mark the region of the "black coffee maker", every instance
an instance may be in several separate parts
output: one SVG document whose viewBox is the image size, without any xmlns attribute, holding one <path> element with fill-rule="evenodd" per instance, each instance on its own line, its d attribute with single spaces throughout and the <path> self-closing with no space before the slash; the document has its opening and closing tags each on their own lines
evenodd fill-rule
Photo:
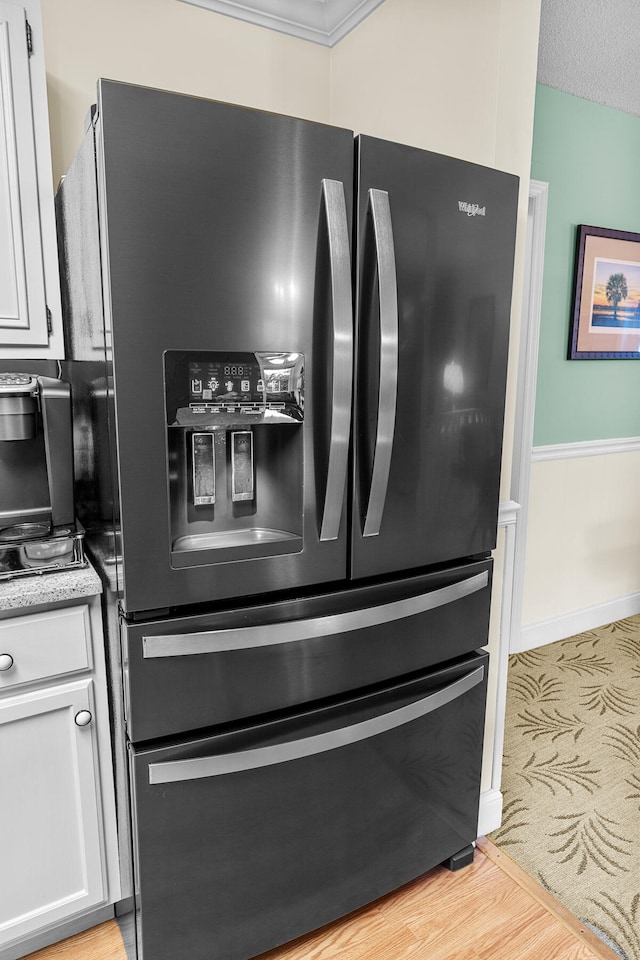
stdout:
<svg viewBox="0 0 640 960">
<path fill-rule="evenodd" d="M 50 377 L 14 372 L 0 374 L 0 579 L 27 573 L 47 572 L 71 565 L 84 565 L 81 531 L 75 521 L 73 463 L 73 445 L 70 386 L 66 382 Z"/>
</svg>

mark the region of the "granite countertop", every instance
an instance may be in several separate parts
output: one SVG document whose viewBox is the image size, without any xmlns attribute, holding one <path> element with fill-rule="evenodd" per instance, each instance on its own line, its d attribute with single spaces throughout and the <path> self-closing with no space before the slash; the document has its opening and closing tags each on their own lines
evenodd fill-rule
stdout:
<svg viewBox="0 0 640 960">
<path fill-rule="evenodd" d="M 48 605 L 102 593 L 102 585 L 99 577 L 89 562 L 86 567 L 57 572 L 31 576 L 20 577 L 10 580 L 0 580 L 0 616 L 6 610 L 24 610 L 30 607 Z"/>
</svg>

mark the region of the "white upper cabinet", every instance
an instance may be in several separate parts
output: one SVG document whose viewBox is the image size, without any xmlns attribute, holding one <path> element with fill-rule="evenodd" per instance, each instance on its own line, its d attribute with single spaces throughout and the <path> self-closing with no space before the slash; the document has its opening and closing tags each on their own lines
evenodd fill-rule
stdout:
<svg viewBox="0 0 640 960">
<path fill-rule="evenodd" d="M 0 358 L 28 358 L 59 359 L 63 357 L 63 343 L 46 88 L 41 22 L 38 0 L 0 0 Z"/>
</svg>

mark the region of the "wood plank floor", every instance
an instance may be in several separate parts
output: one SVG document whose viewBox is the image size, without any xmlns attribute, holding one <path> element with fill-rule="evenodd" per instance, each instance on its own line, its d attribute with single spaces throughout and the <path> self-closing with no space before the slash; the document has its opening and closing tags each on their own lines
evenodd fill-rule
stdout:
<svg viewBox="0 0 640 960">
<path fill-rule="evenodd" d="M 428 960 L 619 960 L 616 955 L 488 840 L 482 839 L 478 843 L 473 865 L 454 874 L 438 866 L 415 881 L 366 907 L 309 935 L 261 955 L 260 960 Z M 29 960 L 127 960 L 116 921 L 110 921 L 83 933 L 30 955 Z"/>
</svg>

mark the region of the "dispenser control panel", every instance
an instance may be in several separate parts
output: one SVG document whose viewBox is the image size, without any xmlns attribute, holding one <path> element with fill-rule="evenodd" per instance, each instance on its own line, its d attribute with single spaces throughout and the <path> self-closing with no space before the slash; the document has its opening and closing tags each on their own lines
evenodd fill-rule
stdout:
<svg viewBox="0 0 640 960">
<path fill-rule="evenodd" d="M 167 351 L 165 355 L 165 380 L 167 425 L 172 426 L 222 425 L 280 420 L 302 421 L 304 417 L 304 355 L 298 352 L 276 351 L 265 352 Z"/>
</svg>

